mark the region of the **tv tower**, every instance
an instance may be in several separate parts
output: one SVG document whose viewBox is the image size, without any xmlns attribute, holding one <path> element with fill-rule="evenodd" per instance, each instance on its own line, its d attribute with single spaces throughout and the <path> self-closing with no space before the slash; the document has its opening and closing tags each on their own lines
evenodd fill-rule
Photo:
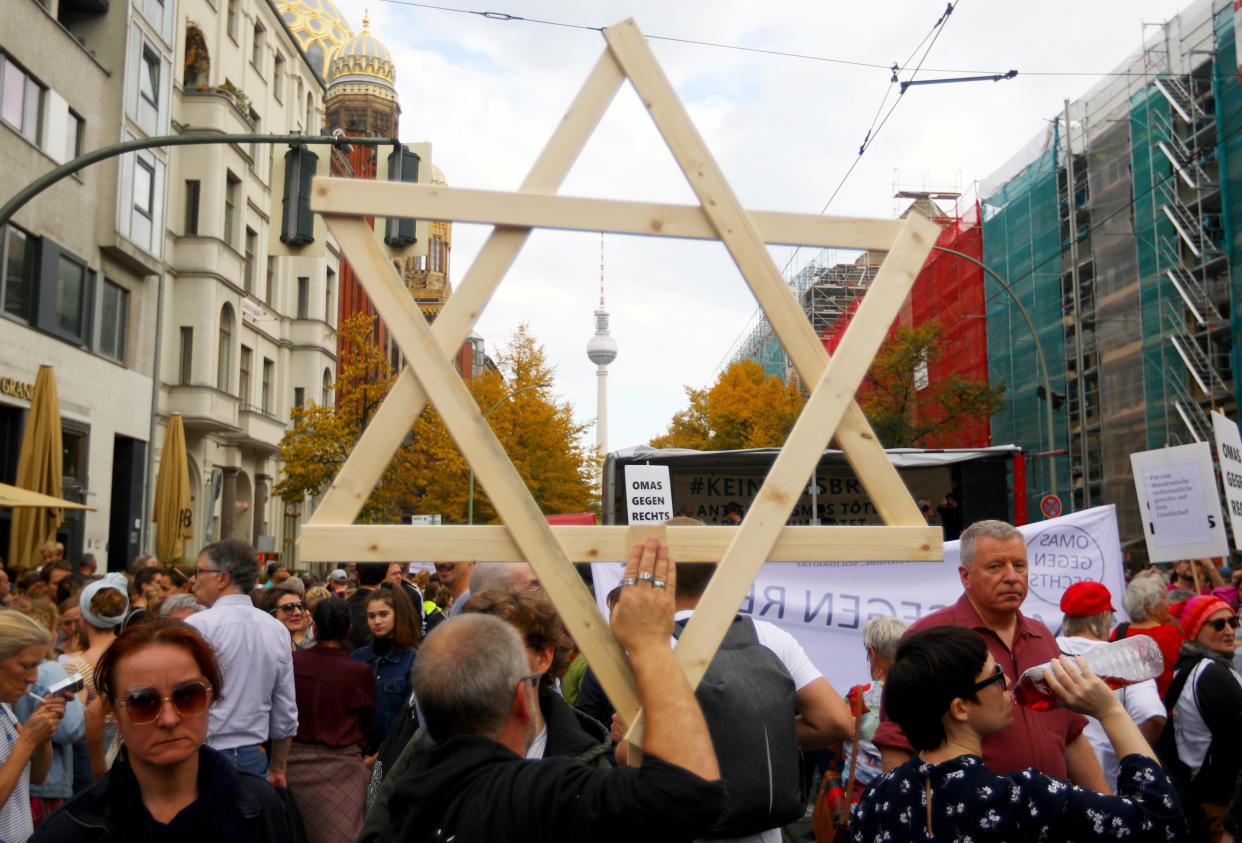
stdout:
<svg viewBox="0 0 1242 843">
<path fill-rule="evenodd" d="M 597 364 L 597 446 L 601 453 L 606 453 L 607 441 L 607 404 L 606 391 L 607 365 L 615 360 L 618 348 L 609 331 L 609 313 L 605 310 L 604 295 L 604 235 L 601 231 L 600 301 L 599 306 L 594 315 L 595 333 L 587 344 L 587 355 L 591 362 Z"/>
</svg>

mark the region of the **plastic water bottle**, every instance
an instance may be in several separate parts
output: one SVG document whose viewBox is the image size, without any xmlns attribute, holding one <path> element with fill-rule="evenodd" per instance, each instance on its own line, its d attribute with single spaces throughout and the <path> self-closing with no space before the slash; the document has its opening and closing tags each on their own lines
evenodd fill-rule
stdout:
<svg viewBox="0 0 1242 843">
<path fill-rule="evenodd" d="M 1156 640 L 1149 636 L 1140 634 L 1094 648 L 1081 656 L 1092 671 L 1114 690 L 1125 686 L 1157 677 L 1164 671 L 1163 656 Z M 1044 679 L 1044 671 L 1050 664 L 1046 663 L 1024 671 L 1014 688 L 1014 699 L 1023 706 L 1038 711 L 1047 711 L 1062 705 L 1062 701 L 1052 692 Z"/>
</svg>

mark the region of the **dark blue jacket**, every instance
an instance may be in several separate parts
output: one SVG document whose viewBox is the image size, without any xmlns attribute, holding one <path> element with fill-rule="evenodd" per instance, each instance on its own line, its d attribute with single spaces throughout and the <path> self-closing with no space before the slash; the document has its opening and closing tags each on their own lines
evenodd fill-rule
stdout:
<svg viewBox="0 0 1242 843">
<path fill-rule="evenodd" d="M 404 652 L 394 651 L 386 639 L 372 640 L 369 644 L 352 652 L 350 656 L 371 666 L 375 679 L 376 710 L 374 731 L 367 748 L 367 754 L 375 753 L 389 729 L 398 717 L 412 693 L 411 670 L 416 653 L 414 649 Z"/>
</svg>

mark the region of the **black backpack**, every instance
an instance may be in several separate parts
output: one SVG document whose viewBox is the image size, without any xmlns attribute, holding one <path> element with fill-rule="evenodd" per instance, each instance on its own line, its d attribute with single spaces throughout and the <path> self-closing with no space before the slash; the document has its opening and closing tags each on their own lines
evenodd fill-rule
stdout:
<svg viewBox="0 0 1242 843">
<path fill-rule="evenodd" d="M 800 790 L 800 753 L 795 730 L 794 681 L 776 654 L 759 643 L 753 619 L 739 614 L 733 621 L 695 692 L 706 720 L 729 797 L 725 811 L 704 837 L 709 838 L 731 838 L 751 835 L 795 821 L 804 815 L 805 803 Z M 679 638 L 686 622 L 677 622 L 674 633 Z"/>
<path fill-rule="evenodd" d="M 1174 710 L 1199 662 L 1195 662 L 1184 670 L 1176 673 L 1167 690 L 1164 702 L 1167 713 L 1165 726 L 1158 741 L 1157 750 L 1161 762 L 1173 783 L 1186 817 L 1193 840 L 1206 840 L 1208 831 L 1195 785 L 1195 776 L 1187 764 L 1181 759 L 1177 749 L 1174 720 Z M 1213 740 L 1204 763 L 1205 768 L 1216 746 Z M 1197 702 L 1197 687 L 1191 686 L 1191 691 Z"/>
</svg>

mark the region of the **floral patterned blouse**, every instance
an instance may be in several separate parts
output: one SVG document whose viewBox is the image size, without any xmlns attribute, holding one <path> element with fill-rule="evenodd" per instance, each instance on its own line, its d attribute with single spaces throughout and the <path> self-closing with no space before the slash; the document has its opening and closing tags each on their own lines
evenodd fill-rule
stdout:
<svg viewBox="0 0 1242 843">
<path fill-rule="evenodd" d="M 965 755 L 935 765 L 922 762 L 917 756 L 873 781 L 855 808 L 850 830 L 855 843 L 878 843 L 882 841 L 955 841 L 959 843 L 981 843 L 985 841 L 1094 841 L 1099 838 L 1138 841 L 1188 841 L 1190 835 L 1171 781 L 1156 763 L 1142 755 L 1133 754 L 1120 759 L 1119 796 L 1106 796 L 1029 768 L 1002 776 L 986 768 L 979 756 Z M 929 789 L 931 796 L 930 818 L 927 802 Z"/>
</svg>

